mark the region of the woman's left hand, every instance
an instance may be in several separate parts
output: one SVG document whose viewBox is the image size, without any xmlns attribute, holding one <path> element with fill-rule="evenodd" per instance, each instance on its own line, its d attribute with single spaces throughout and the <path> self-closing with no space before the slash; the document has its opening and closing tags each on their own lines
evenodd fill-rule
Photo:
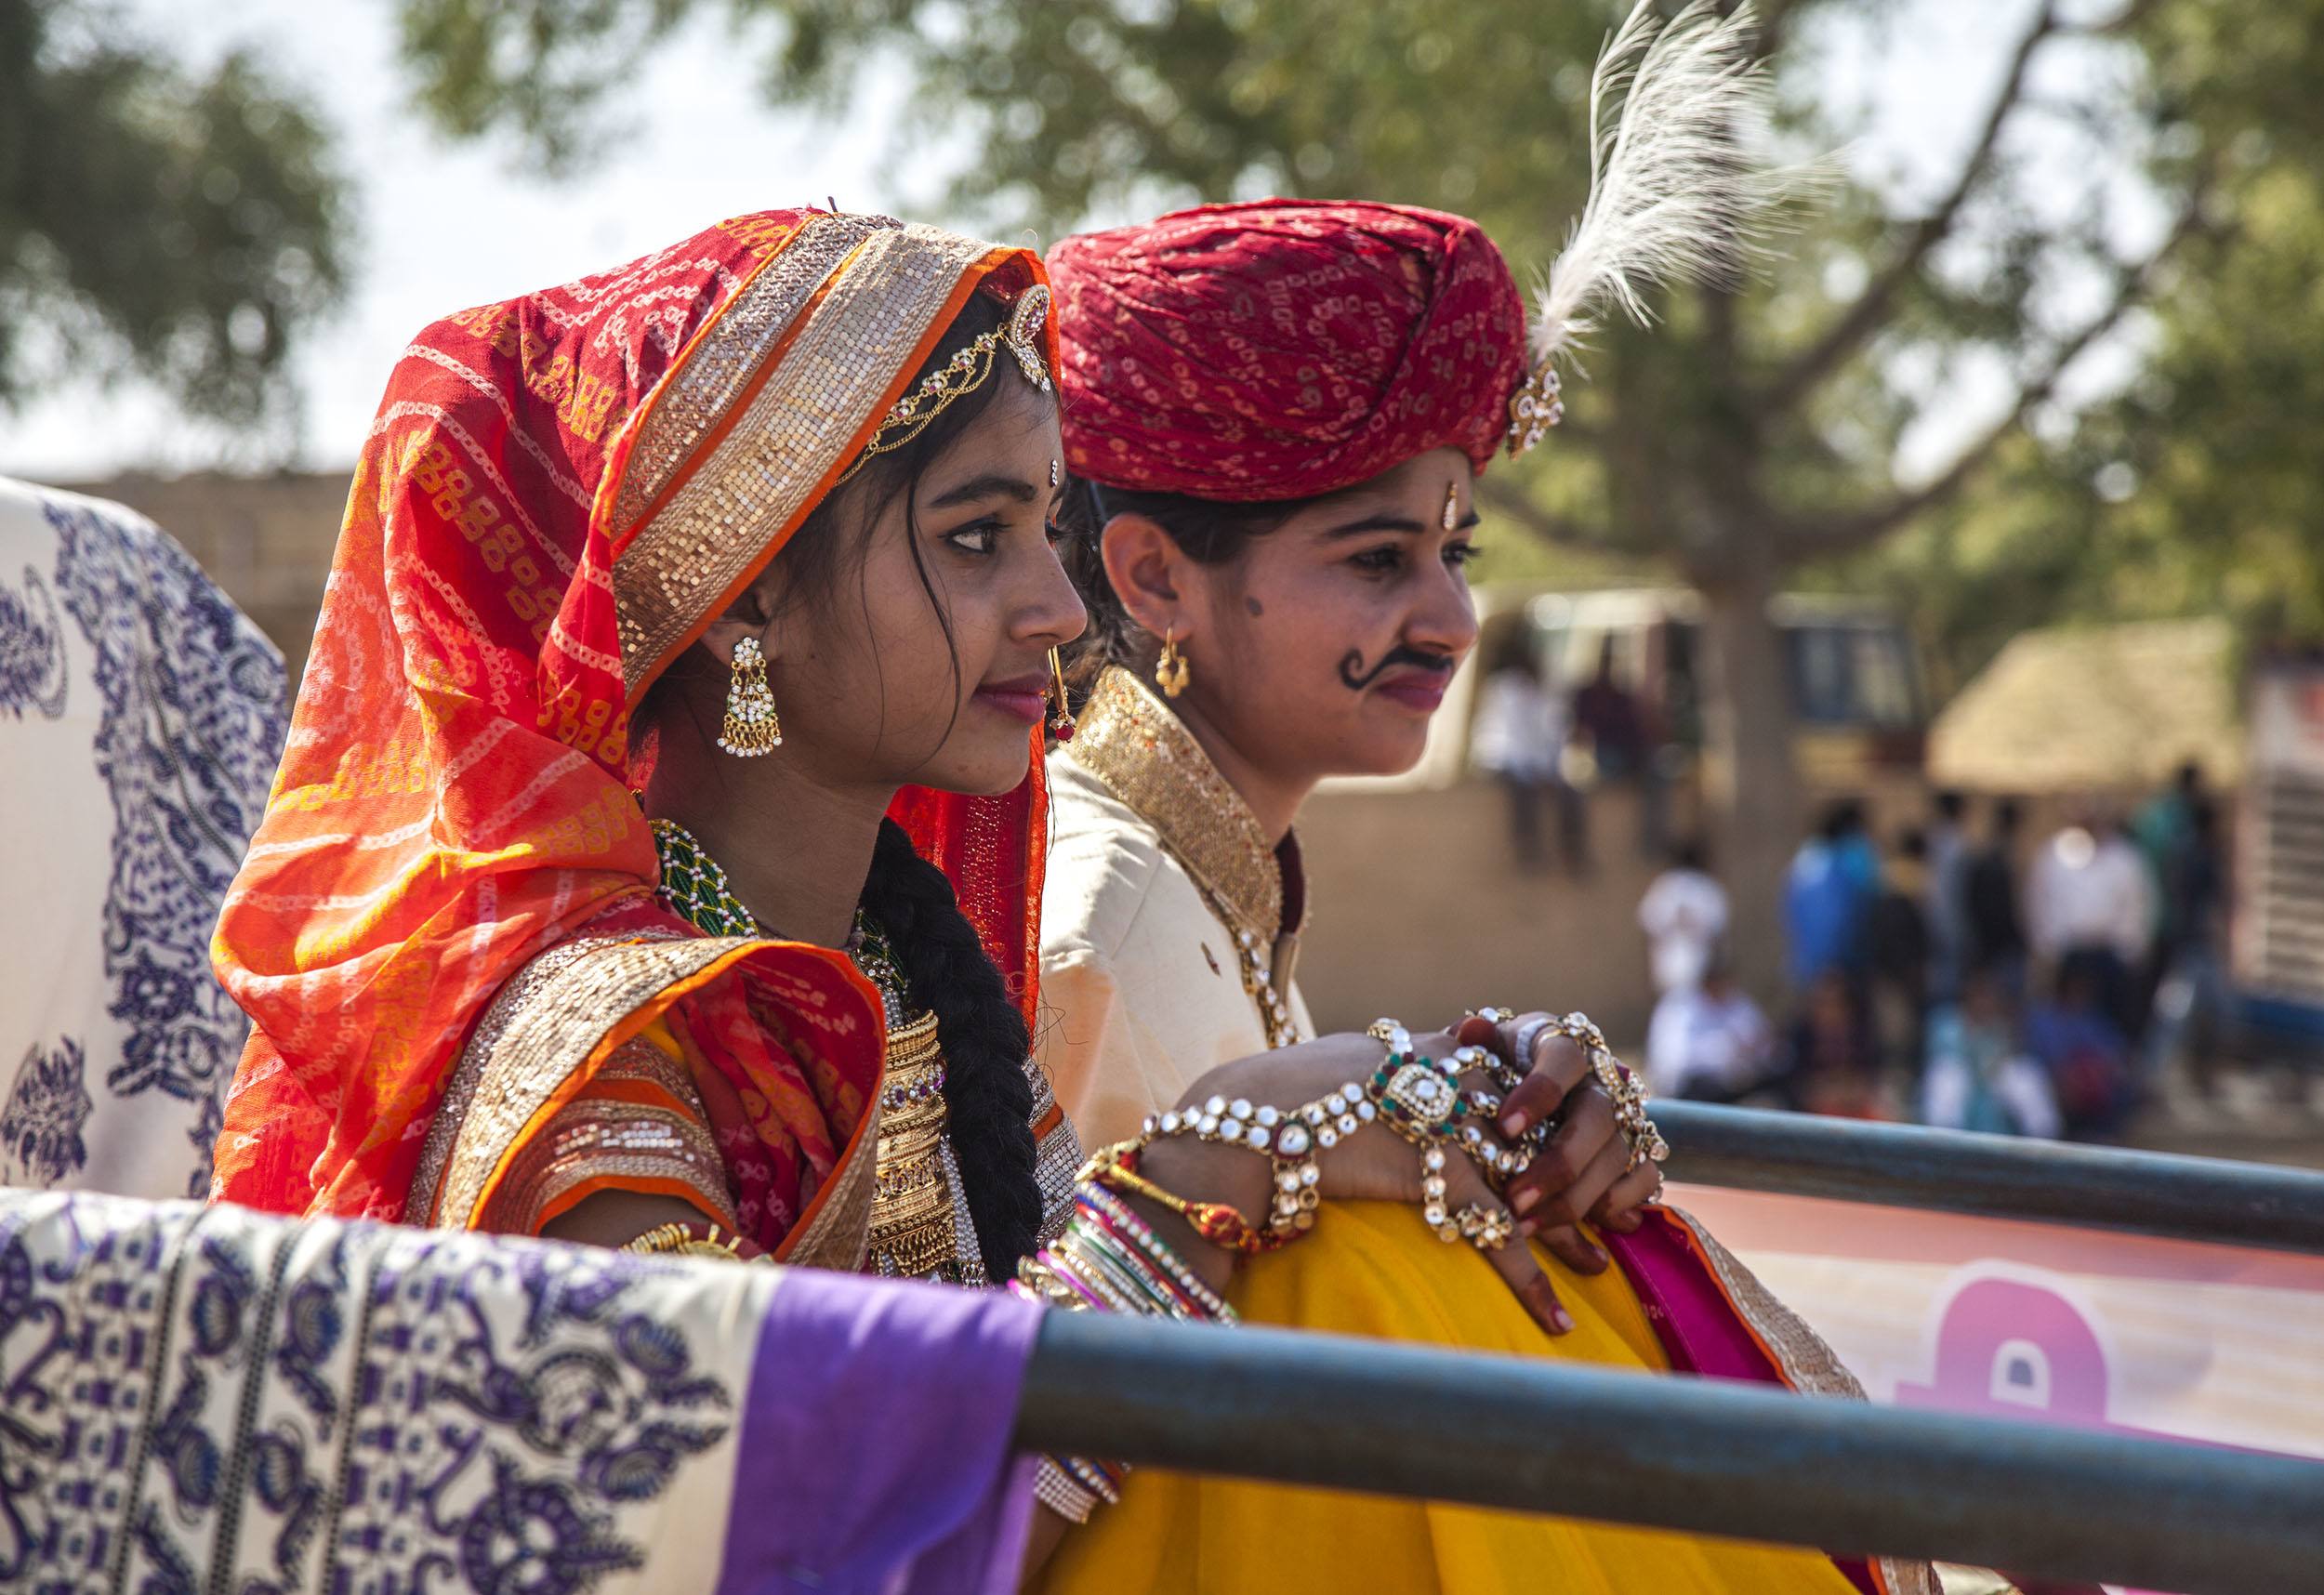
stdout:
<svg viewBox="0 0 2324 1595">
<path fill-rule="evenodd" d="M 1525 1171 L 1510 1180 L 1504 1194 L 1524 1235 L 1538 1240 L 1565 1264 L 1584 1275 L 1604 1272 L 1610 1260 L 1578 1226 L 1584 1219 L 1627 1234 L 1644 1222 L 1639 1209 L 1658 1195 L 1662 1181 L 1660 1167 L 1647 1160 L 1630 1169 L 1630 1147 L 1620 1132 L 1611 1101 L 1597 1085 L 1586 1054 L 1575 1040 L 1538 1022 L 1545 1016 L 1535 1012 L 1499 1022 L 1472 1016 L 1455 1032 L 1460 1044 L 1487 1047 L 1527 1074 L 1500 1104 L 1499 1126 L 1512 1141 L 1564 1107 L 1564 1121 Z M 1520 1041 L 1531 1039 L 1531 1060 L 1518 1058 Z"/>
</svg>

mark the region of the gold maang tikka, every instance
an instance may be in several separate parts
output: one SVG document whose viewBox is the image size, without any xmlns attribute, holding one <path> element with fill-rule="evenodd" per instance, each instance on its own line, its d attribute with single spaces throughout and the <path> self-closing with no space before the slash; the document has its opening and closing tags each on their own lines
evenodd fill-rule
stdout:
<svg viewBox="0 0 2324 1595">
<path fill-rule="evenodd" d="M 1054 389 L 1046 364 L 1044 337 L 1052 297 L 1047 284 L 1036 283 L 1019 296 L 1005 327 L 978 336 L 892 406 L 862 453 L 839 476 L 841 483 L 850 479 L 875 456 L 905 446 L 957 400 L 981 388 L 990 376 L 999 352 L 1005 347 L 1026 380 L 1045 394 Z"/>
</svg>

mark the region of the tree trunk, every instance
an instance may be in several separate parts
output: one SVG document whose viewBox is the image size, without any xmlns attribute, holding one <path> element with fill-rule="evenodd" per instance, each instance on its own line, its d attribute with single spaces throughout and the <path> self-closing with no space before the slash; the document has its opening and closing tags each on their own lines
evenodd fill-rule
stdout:
<svg viewBox="0 0 2324 1595">
<path fill-rule="evenodd" d="M 1704 718 L 1707 800 L 1712 832 L 1714 870 L 1731 892 L 1733 915 L 1729 944 L 1744 984 L 1763 996 L 1776 995 L 1781 982 L 1780 894 L 1785 869 L 1803 830 L 1803 794 L 1794 757 L 1789 680 L 1781 639 L 1767 613 L 1778 574 L 1770 561 L 1747 558 L 1710 579 L 1697 580 L 1705 605 L 1708 675 Z M 1747 532 L 1733 541 L 1744 545 L 1753 540 Z"/>
</svg>

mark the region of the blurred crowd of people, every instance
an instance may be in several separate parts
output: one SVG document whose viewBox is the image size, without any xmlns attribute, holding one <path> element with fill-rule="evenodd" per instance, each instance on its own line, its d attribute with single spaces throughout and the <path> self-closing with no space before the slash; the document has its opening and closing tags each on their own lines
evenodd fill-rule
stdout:
<svg viewBox="0 0 2324 1595">
<path fill-rule="evenodd" d="M 2207 1035 L 2224 997 L 2225 864 L 2216 803 L 2191 765 L 2126 820 L 2092 800 L 2070 803 L 2058 828 L 2026 854 L 2021 804 L 2004 798 L 1974 806 L 1960 793 L 1936 793 L 1923 823 L 1877 838 L 1862 802 L 1835 801 L 1791 861 L 1781 902 L 1789 1008 L 1778 1025 L 1736 983 L 1727 961 L 1728 900 L 1699 844 L 1681 845 L 1639 907 L 1658 998 L 1645 1048 L 1650 1084 L 1666 1095 L 2040 1137 L 2112 1138 L 2174 1067 L 2202 1074 Z"/>
</svg>

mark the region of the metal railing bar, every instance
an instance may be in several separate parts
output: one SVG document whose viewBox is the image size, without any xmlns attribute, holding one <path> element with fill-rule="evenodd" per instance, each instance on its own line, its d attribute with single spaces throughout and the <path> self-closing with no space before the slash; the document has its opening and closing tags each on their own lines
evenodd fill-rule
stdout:
<svg viewBox="0 0 2324 1595">
<path fill-rule="evenodd" d="M 1650 1109 L 1674 1149 L 1665 1170 L 1671 1180 L 1715 1186 L 2127 1231 L 2166 1237 L 2324 1254 L 2324 1171 L 1657 1099 Z"/>
<path fill-rule="evenodd" d="M 1870 1554 L 1934 1558 L 2005 1568 L 2017 1575 L 2215 1595 L 2309 1588 L 2324 1565 L 2324 1462 L 1804 1397 L 1734 1383 L 1591 1368 L 1249 1326 L 1233 1329 L 1051 1312 L 1041 1327 L 1022 1397 L 1017 1440 L 1026 1446 L 1246 1478 L 1430 1498 Z"/>
</svg>

